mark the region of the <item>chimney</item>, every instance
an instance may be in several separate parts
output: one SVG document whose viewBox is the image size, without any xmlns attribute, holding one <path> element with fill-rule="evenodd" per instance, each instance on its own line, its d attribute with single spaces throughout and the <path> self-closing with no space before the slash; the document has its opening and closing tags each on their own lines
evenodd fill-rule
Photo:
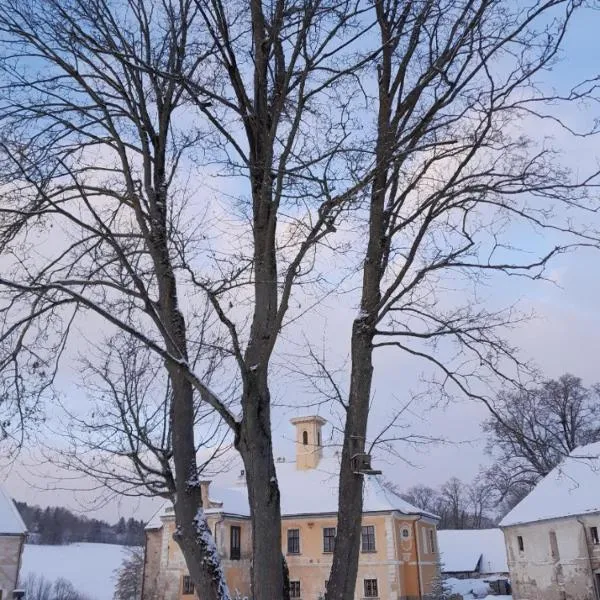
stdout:
<svg viewBox="0 0 600 600">
<path fill-rule="evenodd" d="M 322 427 L 327 421 L 319 416 L 305 416 L 291 419 L 291 423 L 296 427 L 296 468 L 300 470 L 312 469 L 317 467 L 322 456 Z"/>
<path fill-rule="evenodd" d="M 209 492 L 209 488 L 211 481 L 209 480 L 202 480 L 200 482 L 201 496 L 203 508 L 206 509 L 210 508 Z"/>
</svg>

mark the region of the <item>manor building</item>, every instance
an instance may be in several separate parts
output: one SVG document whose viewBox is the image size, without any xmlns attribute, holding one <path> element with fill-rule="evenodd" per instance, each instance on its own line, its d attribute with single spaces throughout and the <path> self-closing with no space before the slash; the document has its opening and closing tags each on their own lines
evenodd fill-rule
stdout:
<svg viewBox="0 0 600 600">
<path fill-rule="evenodd" d="M 276 468 L 281 495 L 283 553 L 286 558 L 289 570 L 291 597 L 306 600 L 322 600 L 331 567 L 335 543 L 339 464 L 338 456 L 325 457 L 321 440 L 325 420 L 317 416 L 291 419 L 296 431 L 296 461 L 277 460 Z M 437 517 L 413 506 L 384 488 L 377 477 L 365 475 L 361 549 L 355 599 L 404 600 L 420 600 L 430 592 L 438 571 L 438 553 L 436 529 Z M 219 551 L 229 588 L 234 597 L 250 598 L 251 527 L 247 493 L 241 472 L 238 485 L 219 487 L 207 481 L 202 483 L 203 505 Z M 173 538 L 175 523 L 172 507 L 166 507 L 147 525 L 143 594 L 143 600 L 191 600 L 196 596 L 202 600 L 202 591 L 194 589 L 179 548 Z"/>
</svg>

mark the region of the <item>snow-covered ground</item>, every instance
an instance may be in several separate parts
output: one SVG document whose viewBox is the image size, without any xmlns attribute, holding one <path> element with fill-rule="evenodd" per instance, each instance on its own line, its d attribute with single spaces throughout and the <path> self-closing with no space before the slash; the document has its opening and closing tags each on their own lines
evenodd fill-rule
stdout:
<svg viewBox="0 0 600 600">
<path fill-rule="evenodd" d="M 446 589 L 451 593 L 460 594 L 464 600 L 473 600 L 477 599 L 490 600 L 512 600 L 512 596 L 508 595 L 488 595 L 491 590 L 489 585 L 483 579 L 463 579 L 449 578 L 444 581 Z"/>
<path fill-rule="evenodd" d="M 59 578 L 65 579 L 71 582 L 77 590 L 88 596 L 93 600 L 112 600 L 115 584 L 114 571 L 119 568 L 124 558 L 127 554 L 127 548 L 119 545 L 88 543 L 77 543 L 68 545 L 60 546 L 38 545 L 26 544 L 24 549 L 20 579 L 24 580 L 30 574 L 41 576 L 51 582 Z"/>
</svg>

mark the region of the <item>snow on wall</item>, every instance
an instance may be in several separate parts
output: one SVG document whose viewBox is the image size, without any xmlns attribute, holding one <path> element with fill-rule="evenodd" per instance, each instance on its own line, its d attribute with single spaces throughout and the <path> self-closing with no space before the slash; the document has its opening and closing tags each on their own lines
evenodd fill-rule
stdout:
<svg viewBox="0 0 600 600">
<path fill-rule="evenodd" d="M 71 582 L 77 590 L 88 596 L 93 600 L 112 600 L 116 581 L 114 571 L 120 567 L 123 560 L 127 555 L 127 548 L 119 545 L 88 543 L 76 543 L 62 546 L 38 545 L 26 544 L 23 553 L 20 578 L 22 582 L 30 574 L 42 576 L 50 582 L 63 578 Z"/>
</svg>

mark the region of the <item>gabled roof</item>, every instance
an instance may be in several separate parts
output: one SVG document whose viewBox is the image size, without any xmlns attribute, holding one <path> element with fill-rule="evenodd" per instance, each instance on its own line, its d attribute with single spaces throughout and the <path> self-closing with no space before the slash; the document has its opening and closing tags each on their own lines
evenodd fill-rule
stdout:
<svg viewBox="0 0 600 600">
<path fill-rule="evenodd" d="M 301 470 L 297 469 L 295 462 L 276 462 L 278 483 L 280 488 L 282 516 L 334 514 L 338 511 L 338 489 L 339 457 L 322 458 L 317 468 Z M 422 515 L 436 520 L 437 516 L 416 507 L 384 488 L 379 478 L 366 475 L 364 485 L 364 512 L 388 512 L 395 511 L 405 514 Z M 235 486 L 219 486 L 219 481 L 217 477 L 209 489 L 210 502 L 222 503 L 222 507 L 205 510 L 207 514 L 222 513 L 246 516 L 250 515 L 246 486 L 242 484 Z M 160 515 L 165 512 L 164 506 L 147 525 L 148 530 L 161 527 Z"/>
<path fill-rule="evenodd" d="M 316 469 L 297 470 L 295 462 L 276 463 L 278 481 L 281 492 L 281 508 L 283 516 L 337 513 L 338 507 L 338 477 L 340 466 L 338 457 L 322 458 Z M 437 517 L 407 502 L 392 492 L 384 488 L 380 479 L 375 476 L 364 476 L 364 512 L 379 512 L 396 511 L 406 514 L 424 515 L 433 518 Z"/>
<path fill-rule="evenodd" d="M 550 519 L 600 512 L 600 441 L 577 448 L 554 469 L 537 484 L 535 488 L 502 519 L 500 526 L 502 527 Z"/>
<path fill-rule="evenodd" d="M 26 533 L 26 527 L 13 501 L 0 486 L 0 535 L 17 535 Z"/>
<path fill-rule="evenodd" d="M 482 530 L 438 530 L 438 541 L 443 573 L 451 573 L 472 572 L 476 571 L 479 564 L 479 572 L 483 574 L 502 573 L 508 572 L 507 560 L 503 532 L 499 529 L 486 529 Z"/>
</svg>

